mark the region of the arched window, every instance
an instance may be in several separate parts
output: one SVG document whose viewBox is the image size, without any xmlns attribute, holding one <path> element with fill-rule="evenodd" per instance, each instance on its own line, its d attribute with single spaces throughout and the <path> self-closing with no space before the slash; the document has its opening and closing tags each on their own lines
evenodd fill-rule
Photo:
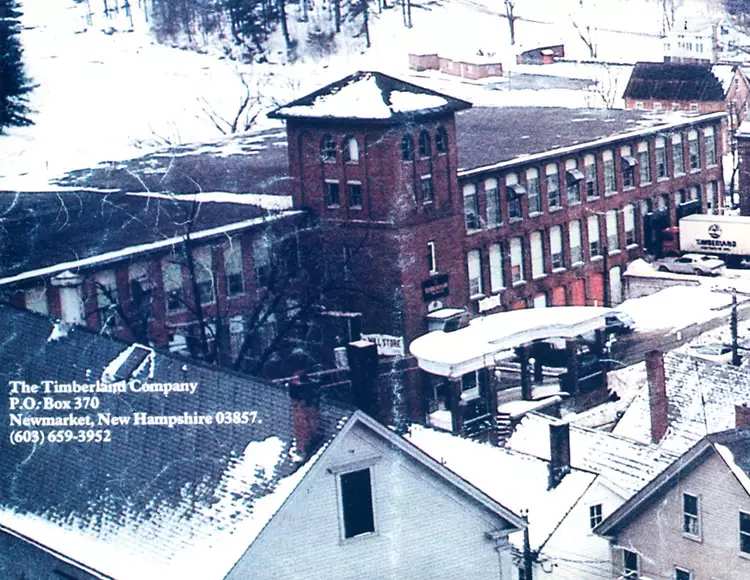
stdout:
<svg viewBox="0 0 750 580">
<path fill-rule="evenodd" d="M 321 150 L 320 148 L 321 159 L 325 162 L 334 162 L 336 159 L 336 144 L 334 138 L 329 134 L 325 134 L 321 141 Z"/>
<path fill-rule="evenodd" d="M 359 153 L 357 140 L 351 136 L 347 136 L 344 140 L 342 144 L 342 150 L 343 158 L 345 162 L 358 162 L 359 158 Z"/>
<path fill-rule="evenodd" d="M 438 129 L 436 135 L 436 149 L 438 153 L 446 153 L 448 149 L 448 137 L 447 132 L 445 128 L 441 126 Z"/>
<path fill-rule="evenodd" d="M 431 154 L 431 141 L 429 133 L 425 130 L 422 130 L 419 135 L 419 153 L 420 157 L 429 157 Z"/>
<path fill-rule="evenodd" d="M 413 148 L 413 141 L 410 135 L 404 135 L 401 141 L 401 157 L 403 161 L 412 161 L 414 153 Z"/>
</svg>

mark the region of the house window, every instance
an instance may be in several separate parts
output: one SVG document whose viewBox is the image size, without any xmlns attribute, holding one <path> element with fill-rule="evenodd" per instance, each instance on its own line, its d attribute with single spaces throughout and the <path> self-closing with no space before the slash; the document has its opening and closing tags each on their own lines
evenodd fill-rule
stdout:
<svg viewBox="0 0 750 580">
<path fill-rule="evenodd" d="M 209 304 L 214 302 L 213 262 L 211 248 L 209 247 L 203 247 L 197 249 L 194 254 L 195 277 L 198 290 L 198 298 L 201 304 Z"/>
<path fill-rule="evenodd" d="M 566 175 L 566 187 L 568 204 L 573 204 L 581 202 L 581 182 L 583 181 L 584 177 L 583 173 L 577 169 L 577 161 L 574 159 L 569 159 L 565 161 Z"/>
<path fill-rule="evenodd" d="M 469 284 L 469 293 L 472 298 L 476 296 L 482 295 L 481 257 L 479 250 L 470 250 L 467 255 L 467 264 Z"/>
<path fill-rule="evenodd" d="M 504 288 L 503 263 L 501 244 L 496 243 L 489 246 L 489 252 L 490 279 L 491 287 L 491 291 L 494 293 L 498 292 Z"/>
<path fill-rule="evenodd" d="M 699 171 L 701 167 L 699 145 L 698 138 L 698 134 L 696 130 L 690 130 L 688 133 L 688 143 L 689 165 L 691 171 Z"/>
<path fill-rule="evenodd" d="M 639 177 L 640 183 L 642 186 L 651 182 L 651 171 L 648 142 L 643 141 L 638 144 L 638 152 L 637 156 L 639 171 Z"/>
<path fill-rule="evenodd" d="M 636 243 L 635 234 L 635 208 L 631 203 L 625 206 L 623 214 L 624 222 L 625 243 L 627 247 Z"/>
<path fill-rule="evenodd" d="M 623 551 L 623 579 L 637 579 L 640 577 L 639 568 L 639 558 L 638 553 L 625 549 Z"/>
<path fill-rule="evenodd" d="M 446 153 L 448 149 L 448 137 L 447 132 L 445 128 L 441 126 L 437 129 L 435 141 L 436 149 L 439 154 Z"/>
<path fill-rule="evenodd" d="M 538 278 L 544 276 L 545 272 L 544 267 L 544 258 L 542 236 L 540 231 L 531 232 L 530 239 L 531 267 L 531 272 L 532 278 Z"/>
<path fill-rule="evenodd" d="M 431 141 L 429 133 L 425 130 L 422 130 L 419 135 L 419 153 L 420 157 L 431 157 Z"/>
<path fill-rule="evenodd" d="M 510 245 L 511 277 L 513 284 L 524 281 L 523 255 L 521 237 L 511 238 Z"/>
<path fill-rule="evenodd" d="M 420 187 L 422 199 L 422 204 L 428 204 L 434 202 L 434 195 L 433 184 L 431 175 L 425 175 L 420 178 Z"/>
<path fill-rule="evenodd" d="M 593 154 L 588 154 L 584 156 L 584 185 L 587 198 L 588 200 L 598 198 L 599 194 L 598 191 L 597 178 L 596 159 Z"/>
<path fill-rule="evenodd" d="M 625 189 L 633 188 L 635 185 L 635 168 L 637 161 L 632 155 L 632 151 L 630 146 L 624 146 L 620 148 L 620 158 L 623 187 Z"/>
<path fill-rule="evenodd" d="M 402 161 L 412 161 L 414 155 L 413 138 L 409 135 L 403 135 L 400 146 L 401 153 L 401 157 Z"/>
<path fill-rule="evenodd" d="M 475 398 L 479 396 L 479 388 L 478 371 L 473 371 L 462 375 L 461 388 L 461 394 L 463 399 L 471 398 Z"/>
<path fill-rule="evenodd" d="M 362 209 L 362 188 L 361 183 L 357 182 L 347 182 L 348 193 L 348 197 L 349 207 L 353 209 Z"/>
<path fill-rule="evenodd" d="M 487 222 L 488 227 L 494 227 L 500 225 L 502 221 L 501 216 L 501 212 L 499 192 L 496 179 L 491 178 L 486 180 L 485 181 L 484 185 L 486 200 Z"/>
<path fill-rule="evenodd" d="M 611 252 L 619 249 L 619 241 L 617 212 L 614 210 L 606 211 L 606 229 L 608 252 Z"/>
<path fill-rule="evenodd" d="M 745 554 L 750 554 L 750 513 L 739 512 L 739 531 L 740 551 Z"/>
<path fill-rule="evenodd" d="M 581 225 L 579 220 L 570 221 L 569 228 L 570 251 L 571 257 L 571 264 L 575 264 L 583 262 L 583 257 L 581 239 Z"/>
<path fill-rule="evenodd" d="M 705 155 L 706 157 L 706 163 L 709 167 L 717 164 L 716 144 L 714 134 L 714 127 L 705 127 L 703 130 Z"/>
<path fill-rule="evenodd" d="M 325 182 L 325 191 L 326 205 L 329 207 L 338 207 L 340 204 L 340 192 L 339 181 L 327 180 Z"/>
<path fill-rule="evenodd" d="M 676 567 L 674 571 L 674 580 L 694 580 L 691 572 L 687 570 L 680 568 Z"/>
<path fill-rule="evenodd" d="M 476 186 L 472 184 L 468 184 L 463 187 L 464 212 L 465 222 L 467 231 L 474 231 L 480 229 L 479 209 L 478 198 L 476 191 Z"/>
<path fill-rule="evenodd" d="M 508 207 L 509 219 L 520 219 L 522 216 L 521 198 L 526 192 L 525 188 L 518 183 L 518 175 L 515 173 L 511 173 L 505 176 L 506 192 L 508 203 Z"/>
<path fill-rule="evenodd" d="M 184 308 L 182 266 L 178 263 L 166 259 L 162 264 L 163 285 L 165 294 L 167 311 L 176 311 Z"/>
<path fill-rule="evenodd" d="M 270 282 L 271 272 L 270 242 L 265 236 L 253 240 L 253 261 L 255 272 L 256 284 L 261 287 L 265 286 Z"/>
<path fill-rule="evenodd" d="M 590 528 L 593 529 L 602 522 L 603 518 L 602 511 L 602 504 L 597 504 L 589 506 L 589 520 Z"/>
<path fill-rule="evenodd" d="M 347 136 L 344 140 L 342 144 L 342 152 L 343 158 L 345 162 L 353 163 L 357 163 L 359 160 L 359 152 L 357 140 L 351 136 Z"/>
<path fill-rule="evenodd" d="M 330 134 L 327 134 L 322 137 L 320 150 L 321 160 L 325 162 L 331 163 L 336 161 L 336 143 L 334 139 Z"/>
<path fill-rule="evenodd" d="M 597 216 L 589 216 L 587 220 L 587 228 L 589 244 L 589 252 L 591 257 L 600 255 L 599 225 Z"/>
<path fill-rule="evenodd" d="M 96 298 L 101 322 L 103 328 L 109 328 L 117 326 L 120 322 L 119 315 L 119 299 L 116 278 L 113 271 L 109 270 L 95 273 Z"/>
<path fill-rule="evenodd" d="M 557 269 L 564 268 L 564 263 L 562 245 L 562 227 L 558 225 L 550 228 L 550 248 L 552 268 Z"/>
<path fill-rule="evenodd" d="M 427 253 L 428 265 L 428 269 L 430 274 L 434 274 L 438 272 L 437 263 L 436 246 L 434 241 L 427 241 L 427 247 L 428 251 Z"/>
<path fill-rule="evenodd" d="M 224 250 L 224 262 L 227 293 L 230 297 L 244 292 L 244 279 L 243 270 L 242 249 L 241 244 L 239 239 L 233 239 L 230 245 L 226 246 Z"/>
<path fill-rule="evenodd" d="M 545 166 L 546 183 L 549 206 L 550 209 L 559 208 L 561 202 L 560 197 L 558 173 L 558 169 L 556 164 L 552 163 Z"/>
<path fill-rule="evenodd" d="M 541 211 L 541 200 L 539 180 L 539 171 L 535 168 L 531 168 L 526 171 L 526 183 L 528 207 L 529 214 L 540 213 Z"/>
<path fill-rule="evenodd" d="M 375 532 L 375 526 L 372 487 L 371 468 L 366 468 L 339 475 L 340 504 L 343 523 L 343 535 L 345 539 L 351 538 Z"/>
<path fill-rule="evenodd" d="M 683 154 L 682 137 L 680 133 L 674 133 L 671 140 L 672 145 L 673 167 L 673 175 L 676 176 L 681 175 L 685 173 L 684 156 Z"/>
<path fill-rule="evenodd" d="M 616 191 L 616 180 L 614 158 L 612 150 L 607 150 L 603 152 L 604 178 L 605 195 L 611 194 Z"/>
<path fill-rule="evenodd" d="M 683 506 L 682 529 L 683 533 L 691 536 L 700 537 L 700 508 L 698 496 L 686 493 L 683 493 Z"/>
<path fill-rule="evenodd" d="M 655 139 L 655 150 L 656 172 L 657 179 L 663 179 L 667 178 L 667 166 L 666 155 L 665 140 L 662 136 Z"/>
</svg>

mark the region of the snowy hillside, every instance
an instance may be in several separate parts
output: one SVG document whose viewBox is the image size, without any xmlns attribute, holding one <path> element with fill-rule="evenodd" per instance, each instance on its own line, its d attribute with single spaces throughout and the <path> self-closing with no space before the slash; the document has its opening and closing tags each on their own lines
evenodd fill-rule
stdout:
<svg viewBox="0 0 750 580">
<path fill-rule="evenodd" d="M 578 80 L 529 83 L 517 74 L 535 72 L 513 64 L 518 47 L 512 47 L 501 0 L 413 0 L 413 28 L 404 28 L 398 7 L 381 11 L 371 7 L 370 22 L 371 49 L 365 51 L 363 38 L 337 37 L 337 54 L 321 59 L 301 49 L 297 62 L 285 64 L 284 41 L 278 29 L 268 38 L 267 62 L 250 65 L 228 59 L 214 39 L 207 38 L 201 53 L 156 43 L 138 1 L 128 17 L 104 18 L 98 8 L 102 0 L 77 3 L 73 0 L 23 0 L 23 41 L 28 72 L 38 86 L 31 97 L 35 126 L 12 130 L 0 139 L 0 188 L 41 188 L 67 171 L 144 154 L 165 146 L 214 140 L 224 137 L 218 128 L 232 122 L 247 93 L 250 98 L 247 116 L 254 119 L 253 129 L 272 126 L 262 112 L 358 69 L 377 69 L 482 104 L 604 106 L 603 92 L 619 97 L 630 67 L 558 64 L 539 72 Z M 662 59 L 662 3 L 658 0 L 533 0 L 517 2 L 516 39 L 520 47 L 563 41 L 570 59 L 591 58 L 581 33 L 597 44 L 598 58 L 605 61 L 628 62 Z M 476 54 L 477 50 L 498 55 L 511 75 L 482 82 L 469 82 L 442 75 L 410 72 L 407 61 L 408 52 L 438 51 L 446 55 Z M 296 19 L 297 4 L 287 5 L 290 36 L 304 39 L 319 13 L 303 24 Z M 677 3 L 685 13 L 715 15 L 716 0 L 684 0 Z M 238 130 L 244 129 L 244 118 L 238 119 Z"/>
</svg>

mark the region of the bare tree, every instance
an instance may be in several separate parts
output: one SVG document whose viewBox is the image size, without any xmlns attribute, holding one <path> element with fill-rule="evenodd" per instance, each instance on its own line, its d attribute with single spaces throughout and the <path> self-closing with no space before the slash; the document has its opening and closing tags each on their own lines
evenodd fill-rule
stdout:
<svg viewBox="0 0 750 580">
<path fill-rule="evenodd" d="M 587 48 L 591 59 L 597 59 L 597 47 L 594 33 L 596 29 L 592 26 L 589 18 L 592 7 L 586 5 L 583 0 L 579 0 L 579 8 L 575 14 L 571 14 L 571 19 L 573 27 L 581 40 Z"/>
<path fill-rule="evenodd" d="M 237 75 L 242 87 L 238 105 L 227 114 L 223 114 L 204 97 L 198 97 L 198 102 L 203 113 L 220 133 L 224 135 L 231 135 L 248 131 L 253 125 L 263 110 L 263 92 L 262 87 L 263 79 L 255 75 L 247 75 L 238 71 Z"/>
</svg>

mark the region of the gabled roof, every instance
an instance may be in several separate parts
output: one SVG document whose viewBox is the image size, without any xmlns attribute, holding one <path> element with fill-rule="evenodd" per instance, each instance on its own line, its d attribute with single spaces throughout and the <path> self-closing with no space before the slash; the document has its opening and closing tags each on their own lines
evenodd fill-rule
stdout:
<svg viewBox="0 0 750 580">
<path fill-rule="evenodd" d="M 49 275 L 99 262 L 111 261 L 160 248 L 168 248 L 181 242 L 189 227 L 194 240 L 221 236 L 230 232 L 243 230 L 287 214 L 265 210 L 255 205 L 225 201 L 194 202 L 192 197 L 184 200 L 178 196 L 156 196 L 102 193 L 93 191 L 60 191 L 34 193 L 0 192 L 0 278 L 0 285 L 42 275 Z M 192 210 L 197 210 L 191 223 Z"/>
<path fill-rule="evenodd" d="M 732 429 L 704 437 L 643 488 L 608 517 L 595 529 L 596 533 L 607 536 L 616 534 L 644 509 L 653 503 L 705 460 L 712 453 L 716 453 L 735 477 L 748 495 L 750 495 L 750 430 Z M 710 493 L 711 489 L 706 489 L 703 493 Z"/>
<path fill-rule="evenodd" d="M 388 124 L 406 122 L 420 117 L 453 112 L 471 107 L 470 103 L 426 88 L 415 85 L 375 71 L 359 71 L 285 105 L 270 113 L 269 117 L 286 119 L 353 120 L 360 122 L 372 122 Z"/>
<path fill-rule="evenodd" d="M 623 498 L 630 497 L 650 481 L 654 475 L 667 467 L 678 455 L 662 450 L 657 446 L 642 443 L 601 430 L 587 428 L 571 424 L 570 433 L 571 465 L 601 475 L 601 482 Z M 546 459 L 550 458 L 550 447 L 549 426 L 556 419 L 537 413 L 529 413 L 522 420 L 506 444 L 512 449 Z"/>
<path fill-rule="evenodd" d="M 435 430 L 418 425 L 412 425 L 407 436 L 408 441 L 493 499 L 506 505 L 517 512 L 528 511 L 528 523 L 531 548 L 540 551 L 553 532 L 588 488 L 596 477 L 593 473 L 578 469 L 572 469 L 555 488 L 549 489 L 549 466 L 548 461 L 526 454 L 460 437 L 451 433 Z M 511 535 L 511 541 L 516 548 L 522 549 L 523 539 L 520 534 Z"/>
<path fill-rule="evenodd" d="M 629 81 L 624 93 L 624 98 L 643 100 L 654 99 L 669 101 L 723 101 L 726 96 L 726 91 L 720 79 L 713 73 L 710 65 L 664 62 L 638 62 L 634 67 Z"/>
<path fill-rule="evenodd" d="M 685 353 L 671 352 L 664 355 L 668 409 L 668 430 L 659 443 L 660 448 L 674 454 L 682 454 L 705 435 L 729 429 L 735 425 L 735 405 L 750 402 L 750 375 L 743 369 L 739 369 L 727 364 L 716 363 L 697 358 Z M 648 387 L 645 382 L 613 430 L 615 434 L 645 442 L 650 441 L 650 415 Z"/>
<path fill-rule="evenodd" d="M 324 397 L 321 403 L 321 450 L 305 461 L 298 453 L 293 425 L 292 403 L 286 390 L 240 375 L 153 350 L 131 374 L 134 379 L 150 383 L 198 383 L 194 393 L 173 392 L 168 396 L 131 392 L 97 394 L 101 407 L 89 413 L 75 412 L 77 416 L 90 414 L 95 429 L 107 428 L 97 424 L 99 412 L 131 418 L 131 424 L 111 427 L 111 442 L 80 443 L 10 444 L 8 384 L 16 379 L 38 384 L 44 380 L 92 384 L 125 365 L 132 350 L 128 345 L 77 327 L 62 330 L 48 318 L 0 304 L 0 384 L 7 386 L 0 407 L 0 525 L 98 571 L 101 575 L 122 578 L 187 577 L 222 578 L 254 540 L 353 412 Z M 225 411 L 248 411 L 246 423 L 161 426 L 135 426 L 134 413 L 182 419 Z M 29 422 L 47 416 L 67 417 L 68 412 L 24 411 L 19 414 Z M 54 399 L 71 399 L 57 394 Z"/>
</svg>

